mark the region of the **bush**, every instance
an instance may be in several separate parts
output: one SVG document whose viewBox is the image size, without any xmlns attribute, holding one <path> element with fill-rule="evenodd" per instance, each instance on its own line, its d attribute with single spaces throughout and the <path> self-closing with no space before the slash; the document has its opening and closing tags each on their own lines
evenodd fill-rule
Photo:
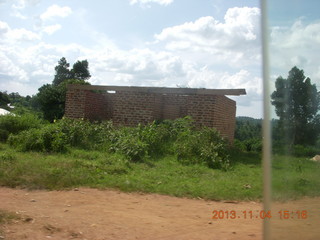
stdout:
<svg viewBox="0 0 320 240">
<path fill-rule="evenodd" d="M 226 151 L 227 149 L 227 144 L 217 131 L 216 129 L 212 128 L 204 128 L 198 131 L 190 129 L 183 131 L 178 137 L 174 147 L 179 161 L 183 163 L 190 164 L 205 164 L 211 168 L 217 168 L 227 170 L 230 166 L 229 158 Z"/>
<path fill-rule="evenodd" d="M 21 151 L 28 151 L 51 152 L 66 152 L 68 144 L 66 135 L 61 131 L 57 125 L 50 124 L 45 126 L 40 129 L 32 129 L 24 131 L 16 135 L 10 135 L 8 141 L 10 145 L 16 148 Z"/>
<path fill-rule="evenodd" d="M 229 165 L 228 155 L 226 153 L 226 143 L 215 129 L 209 128 L 205 128 L 201 130 L 194 130 L 192 121 L 189 117 L 172 121 L 167 120 L 160 123 L 152 123 L 145 126 L 139 125 L 136 127 L 126 127 L 114 128 L 111 122 L 94 123 L 84 120 L 63 119 L 51 124 L 43 125 L 43 128 L 32 128 L 19 133 L 15 135 L 10 135 L 8 142 L 13 146 L 22 151 L 59 152 L 65 152 L 69 146 L 83 149 L 94 150 L 107 150 L 122 154 L 130 161 L 136 162 L 157 154 L 177 154 L 179 162 L 191 164 L 203 163 L 212 168 L 218 168 L 227 169 Z"/>
<path fill-rule="evenodd" d="M 109 142 L 109 137 L 110 133 L 113 129 L 112 123 L 107 121 L 100 123 L 92 123 L 86 120 L 62 119 L 62 120 L 55 122 L 61 130 L 67 137 L 67 141 L 70 145 L 70 146 L 84 149 L 97 150 L 101 148 Z"/>
<path fill-rule="evenodd" d="M 139 125 L 139 126 L 135 128 L 125 127 L 118 129 L 111 134 L 110 139 L 111 142 L 110 149 L 112 151 L 120 153 L 126 156 L 127 159 L 133 161 L 140 161 L 146 156 L 148 156 L 148 150 L 150 143 L 147 143 L 147 139 L 144 139 L 143 136 L 144 127 L 143 127 Z"/>
<path fill-rule="evenodd" d="M 173 142 L 176 137 L 176 133 L 173 133 L 178 130 L 174 128 L 174 121 L 167 121 L 159 123 L 154 122 L 145 126 L 139 125 L 136 127 L 123 127 L 116 129 L 111 133 L 109 138 L 111 143 L 110 148 L 112 151 L 120 153 L 126 156 L 127 159 L 133 161 L 140 161 L 144 158 L 147 158 L 153 155 L 160 154 L 164 154 L 170 152 L 168 145 Z"/>
<path fill-rule="evenodd" d="M 43 121 L 41 120 L 36 116 L 32 114 L 26 114 L 19 116 L 8 114 L 9 115 L 0 116 L 0 141 L 4 141 L 5 142 L 8 138 L 10 134 L 16 134 L 23 131 L 34 128 L 40 128 L 40 127 L 43 123 Z"/>
</svg>

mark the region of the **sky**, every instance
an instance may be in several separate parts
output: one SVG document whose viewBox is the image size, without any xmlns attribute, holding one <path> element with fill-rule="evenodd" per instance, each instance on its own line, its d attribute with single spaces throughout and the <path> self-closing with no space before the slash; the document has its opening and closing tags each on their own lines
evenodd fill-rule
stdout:
<svg viewBox="0 0 320 240">
<path fill-rule="evenodd" d="M 55 73 L 54 68 L 63 56 L 71 65 L 78 60 L 88 60 L 91 76 L 89 83 L 97 85 L 182 87 L 222 89 L 226 88 L 246 88 L 247 96 L 229 97 L 237 101 L 237 116 L 246 116 L 262 118 L 262 70 L 260 20 L 260 2 L 256 0 L 101 0 L 82 1 L 75 0 L 0 0 L 0 91 L 17 92 L 21 95 L 34 95 L 43 84 L 51 83 Z M 309 0 L 315 7 L 307 14 L 298 7 L 293 11 L 285 11 L 286 1 L 274 1 L 282 4 L 283 10 L 276 5 L 270 13 L 272 27 L 270 31 L 271 51 L 278 54 L 272 56 L 273 78 L 280 75 L 286 77 L 289 70 L 295 65 L 304 69 L 305 73 L 320 84 L 320 68 L 315 61 L 317 54 L 313 48 L 320 42 L 320 22 L 316 12 L 317 0 Z M 297 48 L 301 48 L 301 53 L 293 56 L 289 55 Z"/>
</svg>

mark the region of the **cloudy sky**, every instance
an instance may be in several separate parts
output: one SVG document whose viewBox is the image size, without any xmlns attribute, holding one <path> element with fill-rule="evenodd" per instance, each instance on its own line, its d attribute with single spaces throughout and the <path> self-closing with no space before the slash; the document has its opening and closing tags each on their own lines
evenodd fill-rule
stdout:
<svg viewBox="0 0 320 240">
<path fill-rule="evenodd" d="M 80 1 L 76 0 L 0 0 L 0 91 L 18 92 L 22 95 L 32 95 L 37 93 L 38 88 L 44 84 L 52 82 L 55 73 L 54 68 L 61 57 L 65 57 L 71 65 L 76 61 L 88 59 L 91 76 L 90 84 L 112 85 L 218 88 L 246 88 L 247 96 L 231 97 L 237 101 L 237 115 L 262 118 L 261 40 L 260 35 L 260 4 L 258 0 L 105 0 Z M 314 62 L 317 55 L 312 47 L 320 43 L 320 22 L 316 16 L 316 11 L 306 14 L 298 8 L 289 15 L 288 11 L 272 12 L 271 50 L 278 53 L 273 59 L 274 67 L 273 75 L 287 76 L 287 72 L 295 65 L 304 69 L 306 74 L 314 81 L 320 81 L 320 65 Z M 301 53 L 291 56 L 291 52 L 301 47 Z"/>
</svg>

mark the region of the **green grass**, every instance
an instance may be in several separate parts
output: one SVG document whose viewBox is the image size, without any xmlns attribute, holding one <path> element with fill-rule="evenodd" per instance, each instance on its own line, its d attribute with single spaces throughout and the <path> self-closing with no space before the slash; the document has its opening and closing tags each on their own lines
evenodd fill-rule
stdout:
<svg viewBox="0 0 320 240">
<path fill-rule="evenodd" d="M 88 151 L 73 149 L 68 153 L 62 154 L 50 154 L 30 152 L 26 153 L 17 152 L 4 143 L 0 147 L 0 186 L 19 187 L 31 189 L 66 189 L 83 186 L 97 188 L 111 188 L 129 192 L 135 191 L 149 193 L 156 193 L 182 197 L 201 198 L 215 200 L 240 200 L 245 201 L 254 200 L 258 201 L 262 199 L 262 181 L 261 158 L 260 154 L 234 152 L 230 153 L 232 169 L 228 171 L 213 169 L 200 165 L 183 165 L 177 161 L 175 156 L 164 156 L 146 160 L 145 162 L 135 163 L 126 160 L 123 156 L 99 151 Z M 274 167 L 274 184 L 277 198 L 296 198 L 302 196 L 320 196 L 319 164 L 295 158 L 290 160 L 289 168 L 286 164 L 287 158 L 279 157 Z M 283 184 L 284 180 L 292 187 Z"/>
<path fill-rule="evenodd" d="M 273 178 L 272 176 L 273 199 L 276 200 L 297 199 L 304 196 L 309 196 L 311 197 L 320 196 L 320 163 L 311 161 L 305 157 L 299 157 L 279 156 L 275 155 L 273 161 L 272 168 Z"/>
</svg>

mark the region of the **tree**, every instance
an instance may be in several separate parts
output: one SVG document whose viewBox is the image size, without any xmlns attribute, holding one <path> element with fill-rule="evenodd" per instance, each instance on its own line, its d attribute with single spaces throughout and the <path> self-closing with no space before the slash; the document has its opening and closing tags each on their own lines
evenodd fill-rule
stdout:
<svg viewBox="0 0 320 240">
<path fill-rule="evenodd" d="M 0 92 L 0 107 L 6 109 L 8 109 L 8 105 L 10 102 L 10 100 L 7 93 L 5 92 Z"/>
<path fill-rule="evenodd" d="M 88 67 L 88 61 L 86 60 L 76 62 L 71 70 L 69 69 L 70 65 L 63 56 L 58 62 L 58 64 L 55 68 L 56 73 L 53 80 L 52 84 L 46 84 L 39 88 L 39 91 L 35 98 L 42 112 L 45 119 L 51 121 L 51 122 L 55 119 L 59 119 L 63 117 L 65 108 L 66 94 L 67 88 L 67 84 L 90 84 L 85 81 L 91 77 Z"/>
<path fill-rule="evenodd" d="M 58 64 L 55 68 L 56 73 L 54 77 L 53 84 L 53 85 L 57 86 L 58 85 L 65 80 L 73 78 L 72 77 L 72 73 L 69 69 L 70 65 L 63 56 L 58 62 Z"/>
<path fill-rule="evenodd" d="M 78 61 L 74 64 L 72 69 L 71 71 L 73 75 L 72 78 L 82 80 L 86 80 L 90 78 L 91 76 L 88 69 L 88 61 L 86 60 L 82 60 L 84 61 Z"/>
<path fill-rule="evenodd" d="M 289 72 L 287 79 L 280 76 L 276 79 L 275 85 L 276 89 L 271 96 L 272 101 L 271 102 L 275 107 L 276 114 L 279 118 L 279 130 L 281 130 L 283 136 L 286 136 L 286 142 L 290 145 L 299 144 L 303 145 L 310 144 L 314 144 L 319 133 L 319 129 L 315 127 L 318 121 L 319 117 L 318 113 L 320 100 L 320 96 L 318 92 L 315 84 L 311 84 L 310 78 L 306 78 L 303 70 L 298 69 L 297 67 L 293 67 Z"/>
<path fill-rule="evenodd" d="M 55 68 L 56 73 L 53 81 L 53 85 L 57 86 L 58 85 L 64 81 L 70 79 L 86 80 L 90 78 L 91 76 L 88 67 L 89 65 L 87 60 L 79 61 L 79 60 L 74 64 L 72 69 L 71 70 L 69 69 L 70 65 L 64 57 L 58 61 L 58 64 Z"/>
</svg>

